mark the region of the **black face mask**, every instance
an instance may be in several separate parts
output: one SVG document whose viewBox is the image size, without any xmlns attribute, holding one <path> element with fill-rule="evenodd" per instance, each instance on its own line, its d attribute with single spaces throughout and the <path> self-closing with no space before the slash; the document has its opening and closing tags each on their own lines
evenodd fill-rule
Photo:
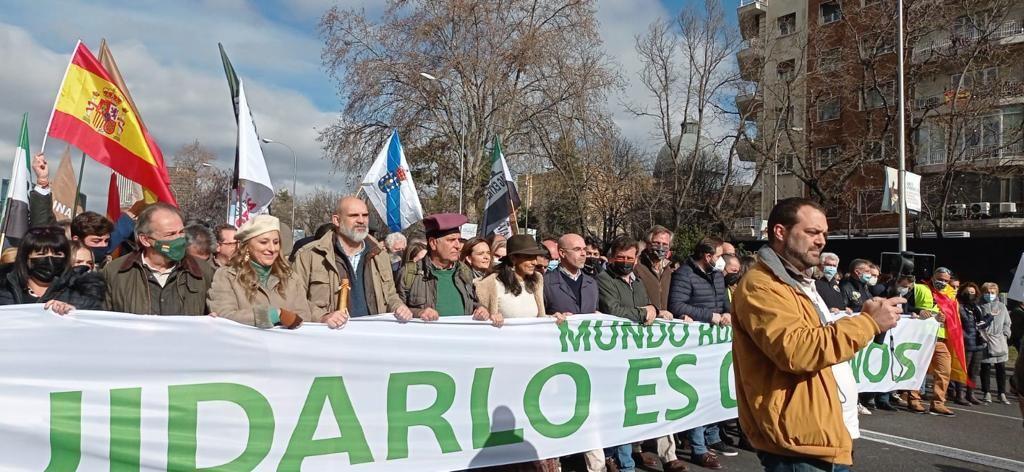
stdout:
<svg viewBox="0 0 1024 472">
<path fill-rule="evenodd" d="M 65 270 L 65 258 L 56 256 L 43 256 L 45 257 L 33 258 L 28 259 L 28 275 L 32 278 L 44 283 L 50 283 Z"/>
<path fill-rule="evenodd" d="M 619 277 L 624 277 L 628 275 L 633 272 L 634 267 L 634 263 L 618 262 L 609 262 L 608 265 L 607 270 L 613 274 Z"/>
<path fill-rule="evenodd" d="M 591 276 L 595 276 L 601 272 L 603 268 L 602 261 L 600 258 L 594 257 L 587 257 L 584 265 L 581 269 L 584 273 Z"/>
<path fill-rule="evenodd" d="M 740 278 L 740 274 L 736 273 L 725 274 L 724 279 L 726 286 L 734 286 L 739 282 Z"/>
</svg>

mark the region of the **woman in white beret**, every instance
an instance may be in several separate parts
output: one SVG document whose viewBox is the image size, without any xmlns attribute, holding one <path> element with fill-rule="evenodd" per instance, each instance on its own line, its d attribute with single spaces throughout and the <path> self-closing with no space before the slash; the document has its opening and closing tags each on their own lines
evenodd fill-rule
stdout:
<svg viewBox="0 0 1024 472">
<path fill-rule="evenodd" d="M 308 305 L 305 301 L 302 289 L 281 250 L 280 224 L 278 218 L 268 215 L 258 215 L 242 225 L 235 234 L 235 240 L 239 242 L 239 247 L 226 265 L 218 269 L 208 294 L 208 305 L 211 312 L 218 316 L 244 324 L 262 328 L 281 326 L 291 329 L 297 328 L 303 320 L 309 318 Z"/>
</svg>

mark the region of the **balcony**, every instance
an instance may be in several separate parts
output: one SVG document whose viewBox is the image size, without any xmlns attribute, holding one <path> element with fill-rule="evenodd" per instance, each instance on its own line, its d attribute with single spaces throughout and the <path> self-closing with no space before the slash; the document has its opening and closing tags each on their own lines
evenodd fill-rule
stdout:
<svg viewBox="0 0 1024 472">
<path fill-rule="evenodd" d="M 1020 104 L 1024 104 L 1024 82 L 1018 81 L 1007 81 L 997 84 L 986 84 L 973 88 L 962 88 L 958 93 L 954 90 L 947 90 L 941 94 L 914 98 L 914 108 L 917 112 L 932 110 L 942 113 L 948 111 L 946 106 L 954 100 L 954 94 L 961 106 L 971 100 L 988 100 L 995 99 L 990 105 L 995 106 L 1004 106 Z"/>
<path fill-rule="evenodd" d="M 765 15 L 767 12 L 768 4 L 768 0 L 740 0 L 739 6 L 737 10 L 737 16 L 741 22 L 745 17 L 759 15 Z"/>
<path fill-rule="evenodd" d="M 764 60 L 764 42 L 759 38 L 752 38 L 743 42 L 741 48 L 737 53 L 737 60 L 740 71 L 740 75 L 743 80 L 756 81 L 760 79 L 763 70 Z"/>
<path fill-rule="evenodd" d="M 744 92 L 737 95 L 735 101 L 738 111 L 742 117 L 752 117 L 761 110 L 763 103 L 763 94 L 758 90 L 757 92 Z"/>
<path fill-rule="evenodd" d="M 985 145 L 981 144 L 966 147 L 956 152 L 954 158 L 956 167 L 962 169 L 973 169 L 1024 165 L 1024 143 L 1017 142 L 1004 145 L 993 144 Z M 919 155 L 915 171 L 924 174 L 941 172 L 945 170 L 947 160 L 944 149 L 940 149 L 930 155 Z"/>
<path fill-rule="evenodd" d="M 981 40 L 994 41 L 1000 44 L 1012 44 L 1024 42 L 1024 23 L 1020 20 L 1011 20 L 1000 25 L 990 32 L 986 32 L 965 28 L 961 28 L 954 32 L 952 37 L 948 38 L 929 41 L 923 41 L 913 49 L 912 59 L 913 63 L 921 63 L 932 59 L 955 54 L 957 49 L 970 46 Z"/>
</svg>

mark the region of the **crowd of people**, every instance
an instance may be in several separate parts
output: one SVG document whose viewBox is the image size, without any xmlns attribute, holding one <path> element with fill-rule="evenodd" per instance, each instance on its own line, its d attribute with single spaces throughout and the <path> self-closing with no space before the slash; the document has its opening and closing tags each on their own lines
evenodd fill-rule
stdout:
<svg viewBox="0 0 1024 472">
<path fill-rule="evenodd" d="M 607 242 L 571 233 L 537 241 L 529 235 L 462 239 L 460 229 L 468 218 L 453 212 L 424 217 L 422 238 L 390 233 L 380 241 L 370 235 L 368 206 L 354 195 L 341 198 L 331 216 L 312 236 L 287 244 L 277 217 L 258 215 L 238 228 L 191 221 L 176 207 L 162 203 L 135 206 L 113 222 L 94 212 L 84 212 L 62 226 L 34 206 L 49 204 L 45 176 L 33 187 L 33 227 L 4 256 L 6 264 L 0 266 L 0 304 L 39 303 L 61 315 L 76 309 L 99 309 L 144 315 L 216 316 L 259 328 L 298 328 L 307 321 L 342 329 L 351 318 L 388 313 L 401 321 L 433 321 L 443 316 L 466 315 L 500 328 L 507 318 L 551 317 L 559 323 L 576 314 L 604 313 L 647 325 L 660 318 L 730 326 L 742 319 L 747 331 L 762 332 L 775 328 L 742 314 L 768 310 L 764 286 L 749 280 L 774 276 L 816 300 L 823 327 L 845 318 L 861 318 L 860 332 L 878 333 L 883 322 L 849 314 L 865 312 L 876 318 L 874 300 L 891 293 L 905 298 L 898 311 L 914 318 L 935 318 L 942 326 L 929 369 L 932 389 L 860 395 L 860 401 L 845 401 L 842 409 L 859 408 L 862 415 L 879 408 L 954 416 L 945 405 L 950 395 L 961 406 L 1008 401 L 1006 373 L 1009 346 L 1020 348 L 1020 337 L 1011 337 L 1009 313 L 996 284 L 961 281 L 948 268 L 938 268 L 927 281 L 910 276 L 890 277 L 869 260 L 856 258 L 840 271 L 840 256 L 828 252 L 807 260 L 779 256 L 785 249 L 767 246 L 754 255 L 714 236 L 704 237 L 685 257 L 673 253 L 673 231 L 655 225 L 639 241 L 624 235 Z M 688 469 L 677 449 L 689 448 L 689 459 L 704 468 L 721 469 L 724 457 L 737 456 L 737 447 L 773 451 L 762 431 L 748 431 L 751 424 L 733 421 L 700 426 L 678 434 L 583 453 L 587 471 L 633 471 L 637 463 L 671 472 Z M 950 384 L 951 361 L 947 342 L 953 334 L 964 337 L 969 384 Z M 529 470 L 556 470 L 558 458 L 531 462 Z M 737 375 L 756 376 L 768 386 L 779 378 L 760 378 L 771 372 L 744 372 L 738 364 Z M 845 392 L 853 373 L 835 371 L 836 381 Z M 752 347 L 734 344 L 738 361 Z M 945 329 L 955 316 L 961 329 Z M 849 398 L 857 399 L 855 383 Z"/>
</svg>

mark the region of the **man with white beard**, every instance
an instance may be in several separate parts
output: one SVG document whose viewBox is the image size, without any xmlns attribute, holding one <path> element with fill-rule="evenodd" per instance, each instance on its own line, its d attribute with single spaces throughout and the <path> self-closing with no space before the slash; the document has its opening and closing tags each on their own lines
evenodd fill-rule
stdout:
<svg viewBox="0 0 1024 472">
<path fill-rule="evenodd" d="M 302 248 L 296 256 L 294 269 L 306 291 L 306 297 L 310 304 L 311 312 L 334 329 L 343 326 L 349 318 L 384 313 L 394 313 L 395 317 L 403 321 L 411 319 L 412 313 L 403 302 L 396 291 L 389 252 L 381 244 L 368 235 L 369 212 L 366 203 L 354 196 L 347 196 L 340 199 L 331 220 L 337 229 Z M 348 281 L 348 306 L 339 306 L 340 288 L 344 279 Z"/>
</svg>

